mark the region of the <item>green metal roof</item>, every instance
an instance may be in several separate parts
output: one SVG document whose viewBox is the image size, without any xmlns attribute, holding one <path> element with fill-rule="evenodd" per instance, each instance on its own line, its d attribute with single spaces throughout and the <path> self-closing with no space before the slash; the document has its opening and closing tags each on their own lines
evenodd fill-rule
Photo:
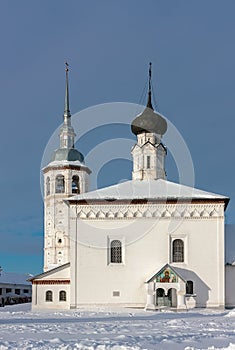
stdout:
<svg viewBox="0 0 235 350">
<path fill-rule="evenodd" d="M 51 161 L 59 161 L 64 160 L 73 161 L 77 161 L 84 162 L 84 156 L 77 150 L 73 148 L 69 149 L 65 148 L 59 148 L 54 152 L 52 156 Z"/>
</svg>

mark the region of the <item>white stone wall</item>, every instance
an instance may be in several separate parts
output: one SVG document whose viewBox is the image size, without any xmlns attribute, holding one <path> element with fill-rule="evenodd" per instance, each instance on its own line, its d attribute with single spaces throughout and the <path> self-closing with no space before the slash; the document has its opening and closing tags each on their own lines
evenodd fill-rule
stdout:
<svg viewBox="0 0 235 350">
<path fill-rule="evenodd" d="M 189 204 L 186 209 L 182 203 L 176 206 L 170 204 L 122 205 L 108 204 L 103 206 L 72 206 L 71 213 L 71 302 L 72 307 L 82 304 L 102 304 L 145 305 L 147 300 L 146 280 L 168 263 L 179 269 L 188 279 L 193 281 L 196 304 L 199 307 L 219 307 L 224 305 L 224 229 L 223 204 Z M 125 242 L 123 250 L 123 264 L 110 264 L 107 243 L 112 236 Z M 172 263 L 172 241 L 177 238 L 183 239 L 185 243 L 185 259 L 183 263 Z M 119 296 L 114 296 L 112 292 L 119 292 Z M 138 211 L 141 215 L 133 217 Z M 102 217 L 97 214 L 102 211 Z M 118 217 L 118 212 L 123 215 Z"/>
<path fill-rule="evenodd" d="M 137 143 L 132 149 L 133 165 L 132 180 L 155 179 L 166 179 L 165 170 L 165 160 L 166 150 L 160 142 L 160 138 L 156 135 L 152 133 L 144 133 L 137 135 Z"/>
<path fill-rule="evenodd" d="M 63 280 L 70 281 L 70 267 L 68 266 L 64 268 L 62 266 L 60 271 L 52 272 L 49 271 L 47 275 L 42 277 L 36 278 L 32 286 L 32 310 L 39 309 L 70 309 L 70 284 L 66 283 L 67 284 L 61 283 L 60 285 L 58 281 L 65 281 Z M 66 291 L 66 301 L 59 301 L 59 291 Z M 46 301 L 46 291 L 52 291 L 53 295 L 53 301 Z M 38 283 L 43 282 L 43 285 Z"/>
<path fill-rule="evenodd" d="M 39 309 L 69 309 L 70 307 L 70 285 L 57 285 L 59 284 L 54 285 L 48 284 L 49 285 L 43 284 L 44 285 L 37 284 L 33 284 L 33 289 L 32 310 Z M 46 301 L 45 297 L 48 290 L 51 290 L 53 293 L 53 300 L 52 302 Z M 67 300 L 65 301 L 59 301 L 59 293 L 60 291 L 64 291 L 66 292 Z"/>
<path fill-rule="evenodd" d="M 64 199 L 72 195 L 72 178 L 74 175 L 78 175 L 80 180 L 80 193 L 87 192 L 89 184 L 88 180 L 89 176 L 86 171 L 82 169 L 80 170 L 55 167 L 44 173 L 44 190 L 45 188 L 44 197 L 44 271 L 47 271 L 59 265 L 65 264 L 70 261 L 70 250 L 69 227 L 70 226 L 69 209 L 68 205 L 64 201 Z M 55 180 L 57 175 L 63 175 L 65 180 L 65 193 L 55 193 Z M 47 185 L 47 178 L 50 177 L 50 193 L 48 196 L 46 191 Z"/>
</svg>

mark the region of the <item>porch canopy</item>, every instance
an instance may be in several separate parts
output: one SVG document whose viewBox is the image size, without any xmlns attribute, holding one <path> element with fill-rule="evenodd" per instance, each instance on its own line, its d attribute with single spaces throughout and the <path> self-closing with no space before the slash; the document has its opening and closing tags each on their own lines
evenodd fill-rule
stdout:
<svg viewBox="0 0 235 350">
<path fill-rule="evenodd" d="M 184 298 L 186 291 L 186 285 L 187 281 L 182 277 L 176 269 L 168 264 L 166 264 L 157 272 L 152 275 L 146 282 L 148 287 L 147 290 L 147 303 L 146 308 L 156 308 L 164 306 L 167 306 L 181 308 L 185 308 L 185 303 Z"/>
</svg>

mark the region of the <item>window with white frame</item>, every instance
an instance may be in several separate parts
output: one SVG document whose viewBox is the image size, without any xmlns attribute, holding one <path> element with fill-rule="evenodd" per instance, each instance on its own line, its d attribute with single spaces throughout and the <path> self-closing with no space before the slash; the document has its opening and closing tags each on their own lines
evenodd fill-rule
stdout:
<svg viewBox="0 0 235 350">
<path fill-rule="evenodd" d="M 60 291 L 59 294 L 59 301 L 66 301 L 66 291 Z"/>
<path fill-rule="evenodd" d="M 46 291 L 46 297 L 45 298 L 46 302 L 52 302 L 53 300 L 53 294 L 51 290 L 47 290 L 49 291 Z"/>
<path fill-rule="evenodd" d="M 174 239 L 172 245 L 172 262 L 184 262 L 184 241 L 181 239 Z"/>
<path fill-rule="evenodd" d="M 110 262 L 113 263 L 122 263 L 122 242 L 119 240 L 112 240 L 110 244 Z"/>
</svg>

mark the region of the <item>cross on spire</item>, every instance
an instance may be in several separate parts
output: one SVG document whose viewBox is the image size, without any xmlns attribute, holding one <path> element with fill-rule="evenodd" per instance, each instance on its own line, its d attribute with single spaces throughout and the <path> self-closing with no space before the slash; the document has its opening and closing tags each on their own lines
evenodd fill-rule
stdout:
<svg viewBox="0 0 235 350">
<path fill-rule="evenodd" d="M 149 66 L 149 72 L 148 87 L 148 96 L 147 107 L 153 110 L 152 101 L 151 102 L 152 94 L 152 89 L 151 91 L 152 85 L 151 87 L 152 83 L 151 85 L 152 68 L 152 64 L 150 61 Z"/>
<path fill-rule="evenodd" d="M 63 124 L 60 130 L 60 148 L 65 148 L 69 149 L 74 148 L 74 139 L 75 135 L 74 130 L 71 124 L 71 115 L 69 107 L 69 85 L 68 78 L 69 66 L 67 62 L 65 62 L 66 81 L 65 92 L 65 103 L 64 105 Z"/>
<path fill-rule="evenodd" d="M 69 107 L 69 90 L 68 77 L 69 65 L 66 61 L 65 64 L 66 80 L 65 96 L 65 100 L 64 113 L 64 121 L 67 125 L 68 120 L 71 116 L 70 110 Z"/>
</svg>

